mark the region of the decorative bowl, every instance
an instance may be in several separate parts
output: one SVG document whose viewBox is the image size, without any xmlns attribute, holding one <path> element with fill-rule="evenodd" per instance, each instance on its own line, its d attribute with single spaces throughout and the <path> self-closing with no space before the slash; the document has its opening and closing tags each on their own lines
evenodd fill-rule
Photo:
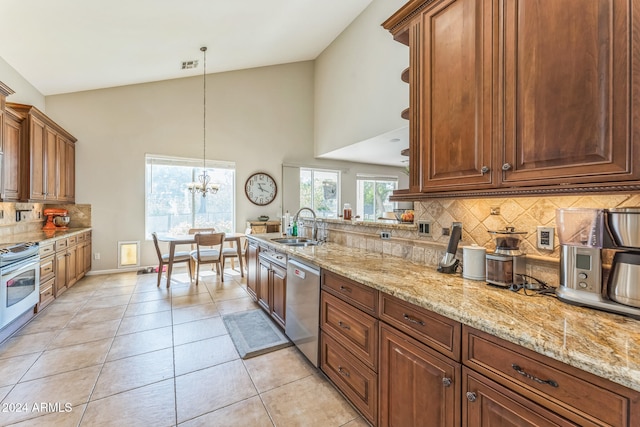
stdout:
<svg viewBox="0 0 640 427">
<path fill-rule="evenodd" d="M 257 218 L 261 221 L 267 221 L 269 220 L 269 216 L 263 215 L 261 216 L 260 216 Z"/>
</svg>

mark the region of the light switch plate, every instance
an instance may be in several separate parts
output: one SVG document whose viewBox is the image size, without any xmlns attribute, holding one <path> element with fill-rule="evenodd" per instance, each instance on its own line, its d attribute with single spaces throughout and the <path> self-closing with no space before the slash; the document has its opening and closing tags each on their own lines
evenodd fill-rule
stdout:
<svg viewBox="0 0 640 427">
<path fill-rule="evenodd" d="M 545 250 L 553 250 L 554 246 L 554 228 L 550 227 L 538 226 L 537 229 L 537 248 Z"/>
</svg>

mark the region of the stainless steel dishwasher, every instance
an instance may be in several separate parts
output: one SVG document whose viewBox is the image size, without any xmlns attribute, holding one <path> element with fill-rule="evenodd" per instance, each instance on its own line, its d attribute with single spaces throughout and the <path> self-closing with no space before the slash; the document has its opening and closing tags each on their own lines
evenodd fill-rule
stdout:
<svg viewBox="0 0 640 427">
<path fill-rule="evenodd" d="M 306 356 L 313 365 L 318 367 L 319 349 L 320 268 L 289 257 L 287 265 L 286 304 L 286 314 L 285 333 L 302 353 Z"/>
</svg>

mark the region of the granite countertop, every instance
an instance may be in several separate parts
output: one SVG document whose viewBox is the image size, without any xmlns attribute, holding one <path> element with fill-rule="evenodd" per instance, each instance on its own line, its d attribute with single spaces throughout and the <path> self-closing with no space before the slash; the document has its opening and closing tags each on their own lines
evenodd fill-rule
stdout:
<svg viewBox="0 0 640 427">
<path fill-rule="evenodd" d="M 573 306 L 562 302 L 551 296 L 529 296 L 490 286 L 484 282 L 464 279 L 460 274 L 450 275 L 438 273 L 435 268 L 415 263 L 396 257 L 331 243 L 305 247 L 288 247 L 269 240 L 281 236 L 277 233 L 248 236 L 272 247 L 363 284 L 435 312 L 462 323 L 625 386 L 640 392 L 640 321 L 592 309 Z"/>
<path fill-rule="evenodd" d="M 29 242 L 36 242 L 41 243 L 49 240 L 54 241 L 59 239 L 68 237 L 88 231 L 89 231 L 93 228 L 87 227 L 85 228 L 70 228 L 66 230 L 44 231 L 36 231 L 25 233 L 15 234 L 2 237 L 1 239 L 4 245 L 8 245 Z"/>
</svg>

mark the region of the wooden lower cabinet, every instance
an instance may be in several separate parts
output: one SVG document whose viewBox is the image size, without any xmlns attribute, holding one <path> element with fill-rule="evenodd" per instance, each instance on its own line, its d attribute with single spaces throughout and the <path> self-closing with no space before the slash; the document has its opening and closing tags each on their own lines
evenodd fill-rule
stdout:
<svg viewBox="0 0 640 427">
<path fill-rule="evenodd" d="M 247 291 L 251 297 L 254 301 L 258 301 L 258 260 L 259 246 L 256 241 L 249 240 L 247 248 Z"/>
<path fill-rule="evenodd" d="M 454 427 L 460 425 L 461 403 L 460 399 L 461 383 L 461 365 L 437 352 L 418 341 L 384 323 L 380 323 L 380 362 L 379 366 L 380 412 L 379 425 L 396 427 L 411 426 L 438 427 Z"/>
<path fill-rule="evenodd" d="M 283 329 L 285 326 L 286 282 L 286 269 L 263 258 L 259 258 L 259 265 L 257 293 L 257 302 Z"/>
<path fill-rule="evenodd" d="M 535 403 L 530 401 L 468 368 L 463 367 L 462 378 L 464 392 L 462 406 L 463 418 L 462 427 L 491 427 L 495 426 L 506 427 L 567 427 L 579 425 L 565 419 Z"/>
<path fill-rule="evenodd" d="M 378 389 L 377 383 L 378 379 L 377 373 L 360 361 L 335 340 L 326 333 L 321 332 L 321 355 L 320 366 L 322 370 L 333 382 L 338 388 L 361 413 L 369 422 L 375 425 L 377 417 Z"/>
</svg>

